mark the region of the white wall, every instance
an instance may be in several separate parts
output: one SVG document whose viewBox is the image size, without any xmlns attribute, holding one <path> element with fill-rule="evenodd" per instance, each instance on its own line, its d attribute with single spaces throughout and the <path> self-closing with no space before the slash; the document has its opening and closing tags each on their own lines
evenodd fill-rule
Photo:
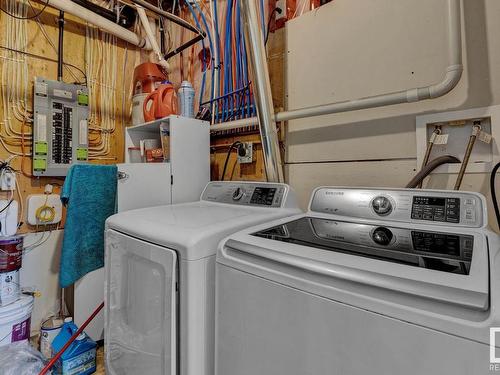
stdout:
<svg viewBox="0 0 500 375">
<path fill-rule="evenodd" d="M 446 0 L 336 0 L 287 23 L 287 97 L 288 109 L 358 98 L 426 85 L 441 81 L 447 64 L 447 28 Z M 288 128 L 286 161 L 288 178 L 292 186 L 298 191 L 301 202 L 305 206 L 312 187 L 320 185 L 404 186 L 416 169 L 415 116 L 420 114 L 486 106 L 500 103 L 500 0 L 463 0 L 463 38 L 465 71 L 459 84 L 452 92 L 441 98 L 435 100 L 291 121 Z M 466 177 L 461 189 L 484 192 L 488 196 L 487 175 L 474 174 Z M 451 188 L 456 176 L 433 175 L 425 186 L 431 188 Z"/>
<path fill-rule="evenodd" d="M 58 280 L 59 272 L 60 251 L 63 237 L 63 230 L 52 231 L 48 240 L 39 246 L 33 249 L 24 255 L 22 267 L 20 273 L 20 281 L 22 287 L 31 287 L 41 292 L 41 298 L 35 298 L 35 304 L 32 316 L 32 332 L 38 331 L 43 320 L 49 316 L 59 311 L 59 307 L 60 289 Z M 41 233 L 32 233 L 25 236 L 25 247 L 35 243 L 41 239 Z"/>
</svg>

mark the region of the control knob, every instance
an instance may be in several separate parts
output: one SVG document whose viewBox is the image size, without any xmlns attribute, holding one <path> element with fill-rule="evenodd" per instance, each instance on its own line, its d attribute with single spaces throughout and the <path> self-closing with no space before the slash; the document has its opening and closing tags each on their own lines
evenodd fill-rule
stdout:
<svg viewBox="0 0 500 375">
<path fill-rule="evenodd" d="M 388 215 L 392 212 L 393 208 L 392 204 L 389 198 L 384 196 L 378 196 L 373 199 L 373 200 L 371 204 L 374 211 L 380 216 L 384 216 Z"/>
<path fill-rule="evenodd" d="M 372 238 L 375 243 L 379 245 L 386 246 L 390 244 L 393 238 L 394 237 L 392 231 L 385 227 L 379 227 L 374 230 L 372 234 Z"/>
<path fill-rule="evenodd" d="M 239 201 L 243 196 L 245 192 L 244 191 L 242 188 L 239 187 L 235 189 L 233 193 L 232 198 L 235 201 Z"/>
</svg>

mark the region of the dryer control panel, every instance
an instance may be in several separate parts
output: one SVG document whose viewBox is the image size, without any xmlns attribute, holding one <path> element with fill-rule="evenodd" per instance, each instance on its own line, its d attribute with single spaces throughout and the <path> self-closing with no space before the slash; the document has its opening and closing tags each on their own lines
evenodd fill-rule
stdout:
<svg viewBox="0 0 500 375">
<path fill-rule="evenodd" d="M 310 211 L 364 219 L 379 219 L 410 223 L 433 223 L 433 225 L 445 225 L 480 228 L 485 226 L 487 222 L 486 217 L 485 198 L 477 193 L 467 192 L 432 190 L 402 189 L 387 190 L 382 189 L 348 188 L 324 187 L 315 190 L 310 203 Z"/>
<path fill-rule="evenodd" d="M 289 188 L 286 184 L 272 183 L 258 183 L 236 182 L 222 182 L 212 182 L 207 185 L 202 195 L 201 200 L 228 204 L 250 206 L 283 207 L 285 204 Z"/>
</svg>

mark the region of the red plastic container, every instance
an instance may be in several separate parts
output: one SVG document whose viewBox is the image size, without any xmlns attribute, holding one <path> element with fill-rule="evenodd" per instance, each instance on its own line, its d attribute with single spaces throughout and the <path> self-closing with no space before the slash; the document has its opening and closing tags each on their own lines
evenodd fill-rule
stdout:
<svg viewBox="0 0 500 375">
<path fill-rule="evenodd" d="M 177 101 L 177 95 L 174 86 L 169 82 L 162 84 L 152 93 L 147 96 L 143 103 L 144 119 L 147 122 L 166 117 L 172 114 L 178 114 Z"/>
<path fill-rule="evenodd" d="M 0 239 L 0 272 L 9 272 L 17 270 L 21 268 L 22 264 L 23 242 L 23 237 L 19 236 L 12 236 L 4 239 Z"/>
</svg>

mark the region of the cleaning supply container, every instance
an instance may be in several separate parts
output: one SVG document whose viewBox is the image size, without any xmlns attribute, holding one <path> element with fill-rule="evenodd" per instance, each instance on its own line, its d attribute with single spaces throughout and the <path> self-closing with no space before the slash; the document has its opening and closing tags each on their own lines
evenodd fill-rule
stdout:
<svg viewBox="0 0 500 375">
<path fill-rule="evenodd" d="M 82 332 L 71 344 L 56 363 L 53 373 L 63 375 L 85 375 L 94 373 L 96 370 L 96 350 L 97 344 L 86 334 Z M 77 332 L 78 328 L 73 322 L 72 318 L 66 318 L 60 332 L 55 338 L 52 343 L 52 350 L 54 354 L 60 351 L 73 335 Z"/>
<path fill-rule="evenodd" d="M 21 293 L 20 286 L 20 282 L 19 270 L 13 271 L 0 273 L 0 307 L 2 307 L 12 303 L 16 301 L 20 298 Z"/>
<path fill-rule="evenodd" d="M 17 270 L 21 268 L 22 264 L 23 238 L 22 236 L 13 236 L 9 237 L 0 239 L 0 272 L 9 272 Z"/>
<path fill-rule="evenodd" d="M 41 326 L 40 343 L 40 350 L 47 360 L 53 357 L 52 349 L 52 343 L 56 336 L 60 333 L 64 320 L 60 317 L 51 317 L 43 322 Z"/>
<path fill-rule="evenodd" d="M 181 85 L 178 91 L 179 104 L 180 110 L 180 115 L 184 117 L 195 118 L 194 109 L 195 91 L 192 85 L 189 81 L 182 81 Z"/>
<path fill-rule="evenodd" d="M 148 97 L 149 93 L 140 93 L 142 94 L 137 94 L 132 97 L 132 125 L 136 125 L 141 124 L 145 122 L 144 117 L 144 113 L 143 108 L 145 99 Z"/>
<path fill-rule="evenodd" d="M 18 341 L 28 340 L 30 336 L 30 332 L 31 316 L 33 308 L 34 300 L 33 296 L 23 296 L 15 302 L 3 307 L 0 307 L 0 347 Z"/>
<path fill-rule="evenodd" d="M 153 92 L 146 97 L 143 104 L 144 120 L 148 122 L 166 117 L 170 115 L 178 113 L 177 95 L 174 87 L 172 83 L 168 81 L 165 81 Z"/>
</svg>

